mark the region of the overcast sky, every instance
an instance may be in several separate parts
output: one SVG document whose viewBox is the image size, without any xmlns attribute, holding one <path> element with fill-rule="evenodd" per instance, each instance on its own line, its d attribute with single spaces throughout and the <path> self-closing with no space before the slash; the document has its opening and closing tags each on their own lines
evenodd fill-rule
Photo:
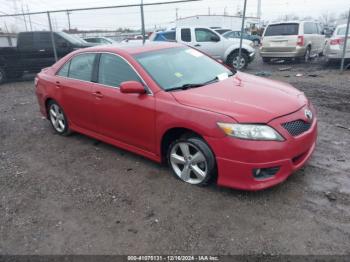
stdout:
<svg viewBox="0 0 350 262">
<path fill-rule="evenodd" d="M 176 16 L 176 8 L 178 11 L 178 16 L 183 17 L 200 14 L 208 14 L 209 10 L 211 14 L 222 14 L 225 12 L 230 15 L 234 15 L 239 10 L 243 8 L 244 0 L 203 0 L 198 2 L 145 7 L 145 19 L 147 28 L 151 28 L 155 26 L 163 26 L 174 20 Z M 290 14 L 294 14 L 300 17 L 310 16 L 317 18 L 322 14 L 327 12 L 337 16 L 350 8 L 350 0 L 334 0 L 330 1 L 324 0 L 261 0 L 262 4 L 262 20 L 273 20 L 283 15 Z M 140 19 L 139 8 L 134 7 L 132 8 L 126 8 L 92 11 L 84 11 L 74 12 L 70 15 L 72 28 L 89 29 L 115 29 L 121 27 L 136 28 L 140 28 Z M 140 0 L 64 0 L 57 1 L 47 0 L 0 0 L 0 12 L 11 13 L 15 13 L 16 5 L 18 12 L 28 7 L 30 11 L 41 11 L 102 6 L 131 4 L 140 2 Z M 15 24 L 18 30 L 25 30 L 23 17 L 15 19 L 13 18 L 0 18 L 0 27 L 4 29 L 5 23 L 9 28 Z M 32 15 L 31 18 L 33 29 L 39 30 L 48 28 L 46 15 Z M 52 15 L 53 24 L 56 29 L 60 30 L 64 28 L 68 28 L 68 21 L 66 13 Z M 247 9 L 247 15 L 254 16 L 257 14 L 257 6 L 258 0 L 248 0 Z M 167 1 L 173 0 L 144 0 L 144 3 Z"/>
</svg>

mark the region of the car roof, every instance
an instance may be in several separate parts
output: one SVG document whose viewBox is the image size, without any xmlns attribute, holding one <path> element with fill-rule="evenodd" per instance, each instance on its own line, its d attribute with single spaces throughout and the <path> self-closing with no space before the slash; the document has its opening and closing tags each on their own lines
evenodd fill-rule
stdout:
<svg viewBox="0 0 350 262">
<path fill-rule="evenodd" d="M 90 52 L 108 52 L 125 53 L 131 55 L 155 51 L 170 48 L 179 47 L 183 47 L 184 45 L 172 42 L 146 42 L 145 44 L 138 42 L 136 43 L 120 43 L 108 45 L 95 46 L 87 48 L 81 49 L 80 48 L 79 53 Z"/>
</svg>

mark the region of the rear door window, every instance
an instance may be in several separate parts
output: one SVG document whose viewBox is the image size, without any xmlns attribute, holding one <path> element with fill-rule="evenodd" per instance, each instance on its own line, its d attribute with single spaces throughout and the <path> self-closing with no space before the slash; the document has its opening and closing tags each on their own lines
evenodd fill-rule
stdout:
<svg viewBox="0 0 350 262">
<path fill-rule="evenodd" d="M 191 30 L 188 28 L 184 28 L 182 29 L 181 30 L 181 40 L 185 42 L 191 42 Z"/>
<path fill-rule="evenodd" d="M 19 46 L 22 49 L 33 49 L 34 47 L 34 33 L 21 33 L 20 37 Z"/>
<path fill-rule="evenodd" d="M 95 57 L 97 55 L 90 53 L 87 54 L 84 54 L 78 55 L 71 60 L 68 77 L 69 76 L 71 78 L 86 81 L 91 81 L 92 75 L 92 73 Z"/>
<path fill-rule="evenodd" d="M 314 23 L 309 22 L 305 22 L 304 25 L 304 34 L 314 34 L 315 32 Z"/>
<path fill-rule="evenodd" d="M 293 35 L 298 35 L 299 28 L 299 24 L 297 23 L 285 23 L 283 24 L 277 24 L 269 25 L 266 29 L 264 36 L 274 36 Z"/>
</svg>

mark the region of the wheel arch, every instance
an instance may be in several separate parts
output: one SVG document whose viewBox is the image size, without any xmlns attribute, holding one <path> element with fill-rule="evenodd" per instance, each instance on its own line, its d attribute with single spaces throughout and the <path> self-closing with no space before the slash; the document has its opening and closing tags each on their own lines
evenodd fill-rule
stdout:
<svg viewBox="0 0 350 262">
<path fill-rule="evenodd" d="M 169 147 L 173 141 L 182 137 L 194 136 L 202 139 L 205 141 L 204 137 L 198 132 L 192 129 L 184 127 L 173 127 L 168 129 L 163 133 L 163 134 L 160 141 L 160 154 L 162 163 L 166 163 L 166 159 L 167 151 Z"/>
</svg>

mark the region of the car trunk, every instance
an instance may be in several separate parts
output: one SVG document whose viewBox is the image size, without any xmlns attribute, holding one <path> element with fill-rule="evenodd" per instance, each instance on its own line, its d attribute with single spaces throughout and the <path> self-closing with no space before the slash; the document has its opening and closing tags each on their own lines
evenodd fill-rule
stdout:
<svg viewBox="0 0 350 262">
<path fill-rule="evenodd" d="M 262 47 L 263 51 L 270 52 L 294 52 L 297 45 L 298 40 L 299 24 L 297 23 L 283 23 L 277 24 L 269 25 L 264 35 L 262 42 Z"/>
</svg>

